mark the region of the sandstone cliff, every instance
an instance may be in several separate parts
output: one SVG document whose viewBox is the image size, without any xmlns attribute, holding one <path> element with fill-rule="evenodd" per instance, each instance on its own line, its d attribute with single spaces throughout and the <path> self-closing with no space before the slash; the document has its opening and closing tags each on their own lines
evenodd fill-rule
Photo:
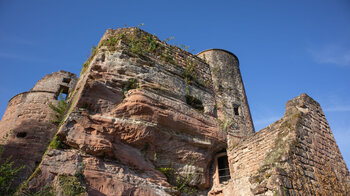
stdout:
<svg viewBox="0 0 350 196">
<path fill-rule="evenodd" d="M 85 66 L 74 90 L 69 99 L 70 105 L 64 122 L 56 135 L 64 144 L 63 149 L 49 149 L 42 162 L 33 176 L 28 182 L 26 188 L 32 191 L 36 191 L 48 184 L 56 187 L 64 177 L 76 178 L 76 173 L 83 172 L 84 176 L 84 183 L 88 185 L 86 191 L 90 194 L 121 195 L 134 194 L 157 195 L 176 194 L 182 192 L 196 192 L 205 194 L 210 187 L 210 169 L 213 158 L 216 152 L 226 148 L 226 133 L 220 129 L 220 123 L 216 117 L 217 105 L 209 66 L 205 61 L 182 50 L 159 41 L 156 37 L 135 28 L 107 31 L 94 53 Z"/>
<path fill-rule="evenodd" d="M 349 193 L 349 172 L 344 162 L 319 104 L 304 94 L 288 102 L 285 117 L 255 134 L 241 76 L 237 57 L 228 51 L 213 49 L 201 52 L 196 56 L 178 48 L 162 42 L 156 37 L 137 28 L 126 28 L 107 31 L 85 64 L 77 82 L 72 75 L 64 76 L 60 75 L 59 79 L 38 83 L 31 91 L 47 91 L 54 92 L 49 99 L 43 95 L 37 96 L 42 108 L 28 110 L 27 114 L 19 109 L 22 102 L 27 107 L 36 102 L 31 99 L 26 102 L 12 100 L 22 99 L 19 94 L 9 102 L 8 108 L 0 124 L 0 135 L 11 135 L 4 143 L 5 149 L 3 157 L 13 154 L 16 162 L 29 166 L 16 183 L 24 182 L 17 194 L 43 193 L 61 195 L 257 195 L 281 195 Z M 68 106 L 63 120 L 58 127 L 50 122 L 50 110 L 47 105 L 47 100 L 54 100 L 62 89 L 69 93 L 67 100 Z M 26 147 L 18 153 L 10 149 L 35 145 L 39 146 L 30 150 Z M 18 133 L 26 133 L 23 137 L 15 139 Z M 39 114 L 40 118 L 34 115 L 34 110 Z M 46 89 L 56 87 L 52 91 Z M 27 119 L 32 120 L 25 125 Z"/>
</svg>

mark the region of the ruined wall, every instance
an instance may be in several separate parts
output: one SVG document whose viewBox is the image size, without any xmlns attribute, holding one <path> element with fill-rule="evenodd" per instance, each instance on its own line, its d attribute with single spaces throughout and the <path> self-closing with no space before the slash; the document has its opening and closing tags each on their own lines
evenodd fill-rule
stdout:
<svg viewBox="0 0 350 196">
<path fill-rule="evenodd" d="M 57 195 L 63 195 L 74 188 L 75 194 L 102 195 L 275 195 L 329 195 L 335 193 L 346 194 L 349 189 L 349 172 L 344 162 L 319 104 L 304 94 L 288 102 L 285 117 L 255 134 L 241 76 L 237 57 L 230 52 L 218 49 L 204 51 L 195 56 L 181 49 L 162 42 L 155 36 L 136 28 L 124 28 L 115 30 L 107 30 L 95 50 L 84 64 L 78 82 L 73 74 L 61 71 L 47 76 L 40 80 L 31 91 L 15 96 L 9 103 L 8 108 L 0 124 L 0 133 L 4 136 L 12 130 L 4 144 L 7 150 L 4 155 L 14 155 L 20 164 L 27 164 L 29 169 L 25 171 L 22 180 L 29 175 L 41 160 L 35 171 L 18 193 L 29 194 L 48 188 Z M 54 140 L 58 145 L 49 147 L 42 160 L 40 159 L 49 141 L 55 133 L 56 127 L 50 123 L 50 110 L 47 106 L 48 101 L 55 101 L 60 92 L 70 93 L 68 100 L 69 105 L 65 116 Z M 227 152 L 230 180 L 219 184 L 217 165 L 218 157 Z"/>
<path fill-rule="evenodd" d="M 62 90 L 67 93 L 73 88 L 76 82 L 76 78 L 75 74 L 63 71 L 58 72 L 47 75 L 37 82 L 33 88 L 30 91 L 21 93 L 15 96 L 9 100 L 7 108 L 1 120 L 0 125 L 0 137 L 5 136 L 9 131 L 14 129 L 19 124 L 23 121 L 33 119 L 39 122 L 50 122 L 52 119 L 51 110 L 48 106 L 48 103 L 53 103 L 54 105 L 57 101 L 57 97 Z"/>
<path fill-rule="evenodd" d="M 305 194 L 328 195 L 336 194 L 341 195 L 350 195 L 350 178 L 349 171 L 337 145 L 334 137 L 324 114 L 319 104 L 311 98 L 305 94 L 302 95 L 288 102 L 286 105 L 287 110 L 286 115 L 294 113 L 296 111 L 300 112 L 301 116 L 298 122 L 296 136 L 297 140 L 291 148 L 293 160 L 292 166 L 294 172 L 288 172 L 287 179 L 291 181 L 291 184 L 284 185 L 290 193 Z"/>
<path fill-rule="evenodd" d="M 229 135 L 237 138 L 238 139 L 248 136 L 254 133 L 254 127 L 252 121 L 248 103 L 239 67 L 239 63 L 237 57 L 233 54 L 227 51 L 219 49 L 210 49 L 197 54 L 210 65 L 211 74 L 217 105 L 217 109 L 218 117 L 222 122 L 224 129 L 226 129 Z"/>
<path fill-rule="evenodd" d="M 4 151 L 0 160 L 3 161 L 10 156 L 17 166 L 25 165 L 25 168 L 20 172 L 19 177 L 15 182 L 16 186 L 22 181 L 29 177 L 33 170 L 40 162 L 43 154 L 47 146 L 58 127 L 52 123 L 51 124 L 53 110 L 48 107 L 48 103 L 56 104 L 58 95 L 63 85 L 66 88 L 71 88 L 75 85 L 76 77 L 74 74 L 64 71 L 60 71 L 46 76 L 39 81 L 38 82 L 31 91 L 18 94 L 9 101 L 8 106 L 0 123 L 0 130 L 1 144 Z M 63 82 L 64 78 L 68 78 L 71 80 L 69 83 Z"/>
<path fill-rule="evenodd" d="M 280 120 L 267 127 L 244 141 L 236 147 L 232 146 L 228 146 L 228 154 L 230 166 L 231 180 L 226 184 L 213 187 L 210 194 L 215 195 L 309 195 L 329 195 L 336 194 L 345 195 L 349 194 L 349 187 L 350 179 L 349 172 L 337 146 L 328 124 L 319 104 L 305 94 L 303 94 L 287 102 L 285 116 Z"/>
</svg>

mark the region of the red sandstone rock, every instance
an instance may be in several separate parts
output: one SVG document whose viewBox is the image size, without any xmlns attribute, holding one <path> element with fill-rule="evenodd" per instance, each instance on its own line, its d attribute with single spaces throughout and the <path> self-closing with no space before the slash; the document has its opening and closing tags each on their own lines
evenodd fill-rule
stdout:
<svg viewBox="0 0 350 196">
<path fill-rule="evenodd" d="M 114 30 L 107 30 L 95 52 L 89 59 L 75 86 L 66 86 L 71 93 L 68 100 L 69 104 L 64 120 L 57 133 L 57 138 L 64 144 L 58 149 L 48 149 L 37 169 L 18 193 L 37 192 L 49 186 L 57 195 L 69 195 L 66 191 L 73 190 L 82 195 L 272 195 L 311 195 L 320 194 L 329 195 L 333 192 L 339 194 L 349 194 L 349 172 L 344 162 L 319 104 L 304 93 L 288 102 L 285 115 L 282 119 L 255 134 L 236 55 L 223 50 L 214 49 L 201 52 L 198 57 L 180 49 L 159 41 L 156 37 L 136 28 Z M 39 161 L 57 127 L 51 124 L 46 99 L 53 100 L 67 79 L 62 78 L 63 73 L 55 74 L 46 77 L 35 86 L 25 99 L 25 94 L 14 97 L 10 102 L 7 110 L 0 124 L 0 134 L 4 134 L 13 128 L 13 133 L 6 142 L 7 150 L 4 155 L 14 154 L 17 161 L 31 166 L 19 182 L 27 178 L 35 166 L 34 161 Z M 27 133 L 26 140 L 14 139 L 14 135 L 23 133 Z M 23 145 L 19 153 L 13 152 L 19 145 Z M 21 104 L 29 109 L 17 110 Z M 34 91 L 44 96 L 33 96 Z M 28 145 L 35 146 L 30 151 Z"/>
</svg>

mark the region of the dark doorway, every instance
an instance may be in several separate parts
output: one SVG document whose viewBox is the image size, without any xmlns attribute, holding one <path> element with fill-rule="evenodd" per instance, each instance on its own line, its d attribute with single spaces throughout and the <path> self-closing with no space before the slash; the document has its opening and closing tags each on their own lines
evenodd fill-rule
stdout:
<svg viewBox="0 0 350 196">
<path fill-rule="evenodd" d="M 228 157 L 225 155 L 218 157 L 217 161 L 218 165 L 219 182 L 220 183 L 226 182 L 226 181 L 230 180 L 230 172 L 229 168 Z"/>
</svg>

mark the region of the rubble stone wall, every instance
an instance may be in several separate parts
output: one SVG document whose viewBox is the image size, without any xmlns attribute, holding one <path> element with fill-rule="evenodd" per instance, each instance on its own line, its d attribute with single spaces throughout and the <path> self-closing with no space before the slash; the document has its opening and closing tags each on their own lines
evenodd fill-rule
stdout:
<svg viewBox="0 0 350 196">
<path fill-rule="evenodd" d="M 243 138 L 254 133 L 254 127 L 252 121 L 248 103 L 239 67 L 238 58 L 233 54 L 227 51 L 219 49 L 210 49 L 197 54 L 210 65 L 211 75 L 217 103 L 217 108 L 218 118 L 225 124 L 227 124 L 227 130 L 230 135 L 235 136 L 239 138 Z"/>
<path fill-rule="evenodd" d="M 228 183 L 213 187 L 209 194 L 216 195 L 246 195 L 332 195 L 334 194 L 345 195 L 349 194 L 349 182 L 350 178 L 348 169 L 344 161 L 319 104 L 311 98 L 305 94 L 303 94 L 291 100 L 286 105 L 286 111 L 284 117 L 248 138 L 236 146 L 228 146 L 228 155 L 230 167 L 231 179 Z"/>
<path fill-rule="evenodd" d="M 26 167 L 19 173 L 19 177 L 14 183 L 14 187 L 31 175 L 35 167 L 40 163 L 42 156 L 46 149 L 51 139 L 57 130 L 57 126 L 52 123 L 53 117 L 53 112 L 48 103 L 57 104 L 57 97 L 60 91 L 60 86 L 64 85 L 68 88 L 72 88 L 75 84 L 76 78 L 74 74 L 62 71 L 61 71 L 48 75 L 39 81 L 31 91 L 18 94 L 9 101 L 8 106 L 0 123 L 0 134 L 3 151 L 1 158 L 2 161 L 11 156 L 11 160 L 15 162 L 16 166 L 20 166 L 24 165 Z M 70 84 L 64 83 L 62 85 L 63 78 L 70 78 Z"/>
<path fill-rule="evenodd" d="M 298 110 L 302 116 L 298 122 L 296 133 L 296 141 L 292 147 L 291 145 L 291 157 L 293 160 L 291 164 L 294 172 L 288 172 L 288 177 L 286 181 L 292 181 L 284 185 L 290 194 L 327 195 L 346 195 L 350 194 L 350 178 L 349 171 L 345 162 L 344 161 L 328 123 L 319 103 L 318 103 L 308 96 L 304 94 L 288 102 L 286 106 L 287 110 L 287 115 Z"/>
</svg>

